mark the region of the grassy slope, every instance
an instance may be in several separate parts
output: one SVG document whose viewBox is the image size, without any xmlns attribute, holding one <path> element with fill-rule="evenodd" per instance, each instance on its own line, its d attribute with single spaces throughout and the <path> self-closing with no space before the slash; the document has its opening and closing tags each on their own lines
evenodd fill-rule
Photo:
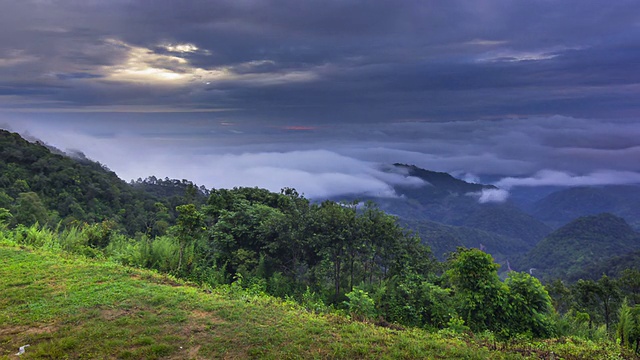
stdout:
<svg viewBox="0 0 640 360">
<path fill-rule="evenodd" d="M 18 359 L 14 355 L 20 346 L 30 344 L 22 359 L 149 359 L 158 358 L 181 359 L 201 359 L 218 358 L 233 359 L 256 358 L 286 359 L 301 358 L 450 358 L 483 359 L 520 358 L 522 349 L 506 352 L 493 351 L 462 338 L 444 337 L 419 330 L 396 331 L 356 322 L 334 315 L 314 315 L 296 306 L 269 297 L 233 296 L 228 294 L 206 293 L 200 288 L 181 284 L 168 277 L 103 261 L 88 260 L 74 256 L 0 245 L 0 359 Z M 553 350 L 558 354 L 565 350 L 573 355 L 565 358 L 601 358 L 615 354 L 594 344 L 577 350 L 574 343 L 553 344 L 544 353 Z M 531 347 L 527 351 L 532 358 L 538 358 L 537 348 Z"/>
</svg>

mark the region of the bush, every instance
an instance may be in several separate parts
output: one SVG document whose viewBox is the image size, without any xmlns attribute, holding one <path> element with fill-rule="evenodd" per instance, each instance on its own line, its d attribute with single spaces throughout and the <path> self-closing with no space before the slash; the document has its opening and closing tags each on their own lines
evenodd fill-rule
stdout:
<svg viewBox="0 0 640 360">
<path fill-rule="evenodd" d="M 302 295 L 301 299 L 300 304 L 304 307 L 309 311 L 316 313 L 325 312 L 327 311 L 327 307 L 321 297 L 316 293 L 311 291 L 309 287 L 307 286 L 305 291 Z"/>
<path fill-rule="evenodd" d="M 376 317 L 375 302 L 371 298 L 368 293 L 363 290 L 357 288 L 345 295 L 349 300 L 344 302 L 347 307 L 349 312 L 354 319 L 358 320 L 362 320 L 371 319 Z"/>
</svg>

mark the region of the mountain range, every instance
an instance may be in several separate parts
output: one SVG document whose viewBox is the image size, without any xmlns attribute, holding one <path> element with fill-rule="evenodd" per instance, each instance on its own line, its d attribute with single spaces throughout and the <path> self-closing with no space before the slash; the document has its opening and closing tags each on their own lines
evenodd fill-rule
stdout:
<svg viewBox="0 0 640 360">
<path fill-rule="evenodd" d="M 407 229 L 414 232 L 430 247 L 437 258 L 443 260 L 459 246 L 480 248 L 491 254 L 502 266 L 502 271 L 534 268 L 533 273 L 542 278 L 559 277 L 573 280 L 587 269 L 605 273 L 621 262 L 630 267 L 639 267 L 640 237 L 637 232 L 640 225 L 640 186 L 634 185 L 546 189 L 542 192 L 536 192 L 529 188 L 512 190 L 512 200 L 501 198 L 482 201 L 483 193 L 502 191 L 493 185 L 466 182 L 447 173 L 431 171 L 407 164 L 394 164 L 389 170 L 422 179 L 425 186 L 394 186 L 397 197 L 390 198 L 364 197 L 355 194 L 345 200 L 373 200 L 383 210 L 396 216 Z M 175 207 L 186 202 L 203 202 L 209 191 L 186 180 L 158 179 L 153 176 L 129 183 L 120 179 L 106 167 L 76 154 L 68 155 L 37 142 L 28 141 L 16 134 L 0 130 L 0 208 L 9 209 L 15 216 L 13 221 L 61 222 L 65 224 L 81 221 L 98 222 L 115 219 L 125 232 L 133 235 L 141 229 L 149 234 L 160 230 L 153 228 L 164 221 L 169 223 L 175 219 Z M 22 213 L 37 214 L 36 218 L 25 218 Z"/>
<path fill-rule="evenodd" d="M 538 191 L 530 188 L 512 189 L 513 200 L 484 202 L 479 201 L 479 194 L 485 191 L 498 190 L 494 185 L 469 183 L 445 173 L 435 172 L 404 164 L 393 164 L 400 170 L 425 181 L 426 185 L 421 187 L 395 186 L 398 198 L 367 198 L 379 204 L 382 209 L 397 216 L 406 227 L 416 232 L 432 249 L 435 256 L 444 259 L 459 246 L 480 248 L 491 254 L 502 267 L 503 273 L 510 269 L 527 271 L 535 267 L 538 276 L 547 278 L 560 277 L 574 280 L 585 275 L 583 269 L 592 268 L 605 273 L 616 267 L 611 259 L 618 259 L 631 267 L 640 267 L 636 251 L 640 250 L 638 231 L 640 223 L 640 185 L 624 185 L 560 188 L 547 187 Z"/>
</svg>

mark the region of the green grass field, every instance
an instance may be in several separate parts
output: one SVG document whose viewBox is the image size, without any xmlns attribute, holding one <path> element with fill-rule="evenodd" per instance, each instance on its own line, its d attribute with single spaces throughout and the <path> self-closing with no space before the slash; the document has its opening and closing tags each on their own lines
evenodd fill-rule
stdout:
<svg viewBox="0 0 640 360">
<path fill-rule="evenodd" d="M 73 255 L 0 245 L 0 359 L 244 359 L 248 358 L 271 359 L 358 359 L 362 358 L 381 359 L 519 359 L 523 358 L 608 359 L 622 358 L 616 345 L 564 340 L 557 340 L 532 344 L 496 344 L 476 340 L 466 335 L 431 333 L 417 329 L 393 330 L 350 320 L 346 317 L 332 314 L 316 315 L 292 303 L 266 296 L 218 291 L 206 292 L 201 288 L 153 272 L 125 267 L 111 262 L 87 259 Z M 15 356 L 20 346 L 31 345 L 21 357 Z"/>
</svg>

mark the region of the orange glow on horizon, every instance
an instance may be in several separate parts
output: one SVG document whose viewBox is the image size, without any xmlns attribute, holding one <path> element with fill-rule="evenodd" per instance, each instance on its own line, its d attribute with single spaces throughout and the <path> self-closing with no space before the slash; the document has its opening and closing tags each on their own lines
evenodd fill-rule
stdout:
<svg viewBox="0 0 640 360">
<path fill-rule="evenodd" d="M 316 130 L 319 128 L 312 126 L 286 126 L 282 129 L 293 131 L 311 131 Z"/>
</svg>

